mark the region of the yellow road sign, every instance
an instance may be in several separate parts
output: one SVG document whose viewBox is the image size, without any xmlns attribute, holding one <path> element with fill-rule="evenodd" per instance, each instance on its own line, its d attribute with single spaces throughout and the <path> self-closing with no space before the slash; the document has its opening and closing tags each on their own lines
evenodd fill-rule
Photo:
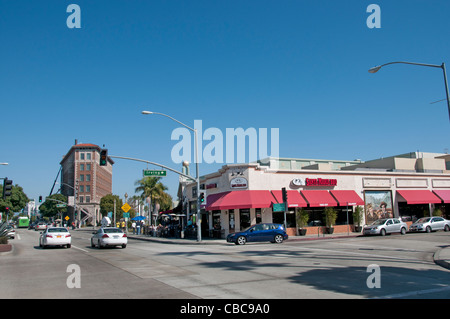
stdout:
<svg viewBox="0 0 450 319">
<path fill-rule="evenodd" d="M 69 216 L 66 216 L 65 219 L 66 221 L 70 219 Z"/>
<path fill-rule="evenodd" d="M 126 203 L 121 207 L 124 212 L 127 213 L 131 208 L 131 206 L 127 203 Z"/>
</svg>

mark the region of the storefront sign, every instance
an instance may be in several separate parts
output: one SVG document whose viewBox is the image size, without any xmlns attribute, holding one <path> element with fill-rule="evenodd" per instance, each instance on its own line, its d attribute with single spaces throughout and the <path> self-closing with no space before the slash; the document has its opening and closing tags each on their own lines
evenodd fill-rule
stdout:
<svg viewBox="0 0 450 319">
<path fill-rule="evenodd" d="M 240 177 L 236 177 L 238 178 L 233 178 L 230 182 L 230 187 L 234 189 L 239 188 L 247 188 L 248 186 L 248 184 L 247 179 Z"/>
<path fill-rule="evenodd" d="M 312 179 L 306 178 L 305 182 L 306 184 L 306 186 L 336 186 L 337 184 L 337 180 L 335 179 L 320 179 L 322 178 Z"/>
<path fill-rule="evenodd" d="M 292 184 L 296 186 L 337 186 L 337 180 L 335 179 L 320 179 L 322 178 L 312 179 L 308 178 L 304 179 L 300 178 L 297 178 L 292 180 Z"/>
</svg>

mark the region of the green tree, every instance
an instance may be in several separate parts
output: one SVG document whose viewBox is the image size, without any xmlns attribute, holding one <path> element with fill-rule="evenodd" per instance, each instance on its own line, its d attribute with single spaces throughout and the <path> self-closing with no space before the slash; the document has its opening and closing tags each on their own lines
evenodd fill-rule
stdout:
<svg viewBox="0 0 450 319">
<path fill-rule="evenodd" d="M 30 201 L 26 194 L 24 192 L 22 187 L 17 184 L 12 186 L 11 195 L 12 196 L 7 197 L 6 200 L 0 199 L 0 211 L 2 212 L 6 212 L 6 207 L 10 207 L 10 216 L 8 216 L 8 219 L 12 217 L 14 212 L 19 212 L 26 207 L 27 203 Z M 0 185 L 0 194 L 2 194 L 3 190 L 3 185 Z"/>
<path fill-rule="evenodd" d="M 122 199 L 117 195 L 109 194 L 101 198 L 100 203 L 100 212 L 104 218 L 105 215 L 106 217 L 108 212 L 114 212 L 114 201 L 116 201 L 116 220 L 118 220 L 123 217 L 123 212 L 121 208 L 123 205 Z"/>
<path fill-rule="evenodd" d="M 58 204 L 67 203 L 67 197 L 61 194 L 54 194 L 52 195 L 47 197 L 45 201 L 40 205 L 39 209 L 41 214 L 45 217 L 62 217 L 60 214 L 62 213 L 64 216 L 67 212 L 67 206 L 65 207 L 57 207 Z"/>
</svg>

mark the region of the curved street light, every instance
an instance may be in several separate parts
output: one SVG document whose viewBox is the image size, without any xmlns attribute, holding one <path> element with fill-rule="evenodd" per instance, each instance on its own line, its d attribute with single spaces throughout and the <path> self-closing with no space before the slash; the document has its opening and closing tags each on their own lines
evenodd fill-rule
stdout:
<svg viewBox="0 0 450 319">
<path fill-rule="evenodd" d="M 391 62 L 376 66 L 369 69 L 368 72 L 373 74 L 379 71 L 382 67 L 393 64 L 405 64 L 423 66 L 429 67 L 440 68 L 443 70 L 445 88 L 446 92 L 446 97 L 449 115 L 449 121 L 450 119 L 450 97 L 448 85 L 446 72 L 445 63 L 440 64 L 442 65 L 428 64 L 422 63 L 408 62 L 402 61 L 399 61 L 395 62 Z"/>
<path fill-rule="evenodd" d="M 157 112 L 147 111 L 140 112 L 144 115 L 149 115 L 154 114 L 164 116 L 176 122 L 190 130 L 194 132 L 195 157 L 196 167 L 196 179 L 197 189 L 197 218 L 196 223 L 197 221 L 197 241 L 200 242 L 201 240 L 201 229 L 200 206 L 199 197 L 200 191 L 200 180 L 198 154 L 197 129 L 192 128 L 170 116 L 169 115 Z"/>
</svg>

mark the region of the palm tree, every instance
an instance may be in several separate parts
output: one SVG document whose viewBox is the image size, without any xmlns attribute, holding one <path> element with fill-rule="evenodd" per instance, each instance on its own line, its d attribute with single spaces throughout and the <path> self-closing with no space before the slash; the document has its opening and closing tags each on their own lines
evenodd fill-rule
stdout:
<svg viewBox="0 0 450 319">
<path fill-rule="evenodd" d="M 144 201 L 147 199 L 149 199 L 151 203 L 159 203 L 162 210 L 167 210 L 171 208 L 172 204 L 172 199 L 170 195 L 165 192 L 168 188 L 160 182 L 161 177 L 145 177 L 135 182 L 136 187 L 135 190 L 136 193 L 141 193 L 140 198 Z"/>
</svg>

